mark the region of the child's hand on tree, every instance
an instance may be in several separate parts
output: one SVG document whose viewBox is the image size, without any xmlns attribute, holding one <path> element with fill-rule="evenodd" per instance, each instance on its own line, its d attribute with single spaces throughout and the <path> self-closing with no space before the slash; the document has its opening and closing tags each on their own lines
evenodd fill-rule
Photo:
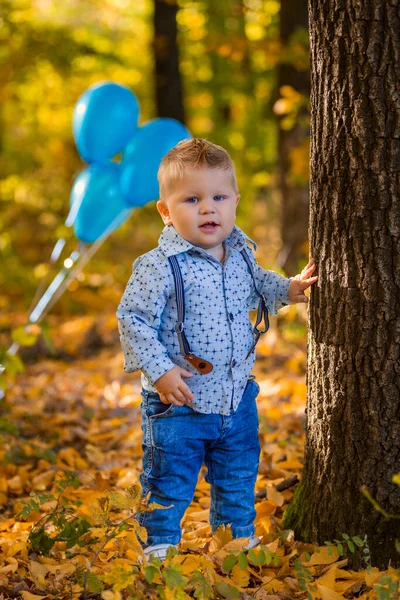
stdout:
<svg viewBox="0 0 400 600">
<path fill-rule="evenodd" d="M 168 371 L 155 382 L 154 385 L 160 397 L 161 402 L 168 404 L 172 404 L 176 406 L 180 406 L 188 404 L 194 400 L 193 394 L 188 386 L 183 379 L 183 377 L 188 378 L 194 374 L 178 366 L 177 366 Z"/>
<path fill-rule="evenodd" d="M 312 257 L 308 264 L 304 268 L 300 274 L 296 275 L 294 279 L 291 281 L 288 292 L 289 300 L 292 303 L 308 303 L 308 297 L 304 293 L 304 291 L 318 280 L 318 276 L 311 277 L 311 274 L 315 271 L 316 267 L 315 261 Z"/>
</svg>

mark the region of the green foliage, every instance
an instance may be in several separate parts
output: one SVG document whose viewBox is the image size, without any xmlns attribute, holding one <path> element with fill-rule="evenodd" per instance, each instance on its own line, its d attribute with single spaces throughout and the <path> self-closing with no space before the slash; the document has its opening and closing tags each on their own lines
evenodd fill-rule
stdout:
<svg viewBox="0 0 400 600">
<path fill-rule="evenodd" d="M 243 552 L 241 552 L 238 557 L 238 563 L 239 565 L 242 570 L 246 570 L 248 567 L 248 562 L 246 554 Z"/>
<path fill-rule="evenodd" d="M 400 581 L 397 579 L 395 579 L 389 575 L 385 575 L 379 579 L 377 583 L 373 587 L 374 591 L 376 592 L 379 600 L 392 600 L 398 598 L 400 593 Z"/>
<path fill-rule="evenodd" d="M 222 583 L 217 583 L 215 587 L 219 594 L 224 598 L 228 600 L 240 600 L 241 596 L 241 594 L 239 590 L 234 586 L 228 584 L 224 582 L 220 582 Z"/>
<path fill-rule="evenodd" d="M 198 600 L 208 600 L 214 597 L 213 593 L 212 586 L 204 574 L 199 571 L 195 570 L 191 578 L 191 582 L 190 582 L 194 589 L 194 597 Z"/>
<path fill-rule="evenodd" d="M 4 417 L 0 417 L 0 433 L 6 433 L 15 436 L 19 436 L 19 432 L 18 428 L 15 424 L 10 422 Z"/>
<path fill-rule="evenodd" d="M 369 570 L 371 566 L 371 560 L 370 551 L 366 534 L 362 540 L 359 536 L 350 537 L 348 534 L 344 533 L 342 536 L 342 540 L 335 539 L 333 543 L 329 541 L 325 541 L 324 543 L 328 548 L 329 554 L 332 554 L 332 548 L 334 547 L 337 549 L 339 556 L 344 556 L 346 548 L 350 553 L 354 553 L 358 547 L 363 553 L 363 559 L 366 565 Z"/>
<path fill-rule="evenodd" d="M 225 573 L 229 573 L 232 570 L 236 563 L 236 556 L 231 554 L 226 557 L 223 562 L 223 570 Z"/>
<path fill-rule="evenodd" d="M 163 572 L 163 575 L 166 586 L 170 589 L 175 589 L 173 590 L 179 589 L 183 590 L 188 582 L 188 578 L 182 574 L 181 569 L 178 565 L 171 565 L 170 567 L 166 567 Z"/>
<path fill-rule="evenodd" d="M 4 42 L 0 53 L 3 126 L 0 141 L 0 288 L 7 289 L 7 295 L 0 295 L 1 308 L 26 310 L 40 282 L 49 275 L 48 260 L 56 239 L 64 237 L 70 250 L 76 243 L 73 232 L 63 224 L 68 212 L 71 187 L 76 174 L 85 166 L 78 155 L 72 138 L 71 123 L 73 108 L 78 98 L 89 85 L 100 80 L 115 80 L 127 85 L 138 95 L 142 109 L 141 122 L 155 117 L 152 42 L 152 0 L 130 3 L 111 0 L 60 3 L 52 0 L 45 4 L 28 0 L 2 0 L 0 40 Z M 278 65 L 291 62 L 299 70 L 308 69 L 308 39 L 306 30 L 297 29 L 293 34 L 287 48 L 282 48 L 279 39 L 279 0 L 241 4 L 233 0 L 196 2 L 181 0 L 177 16 L 179 32 L 178 38 L 187 125 L 195 136 L 209 137 L 227 148 L 235 162 L 242 195 L 239 211 L 239 224 L 246 222 L 249 232 L 260 223 L 254 209 L 255 201 L 261 198 L 268 204 L 268 219 L 278 215 L 269 192 L 276 186 L 278 128 L 274 111 Z M 112 236 L 121 243 L 109 242 L 87 267 L 83 278 L 54 309 L 76 313 L 88 304 L 87 290 L 95 291 L 103 285 L 122 287 L 129 275 L 132 257 L 156 244 L 161 224 L 152 205 L 135 211 L 134 226 L 140 235 L 132 237 L 132 220 Z M 304 115 L 307 99 L 296 100 L 285 118 L 292 125 Z"/>
<path fill-rule="evenodd" d="M 307 592 L 307 600 L 312 600 L 314 595 L 316 591 L 316 587 L 313 582 L 314 582 L 314 578 L 310 570 L 302 564 L 300 560 L 296 560 L 294 564 L 294 572 L 295 576 L 299 583 L 299 587 L 302 592 Z"/>
</svg>

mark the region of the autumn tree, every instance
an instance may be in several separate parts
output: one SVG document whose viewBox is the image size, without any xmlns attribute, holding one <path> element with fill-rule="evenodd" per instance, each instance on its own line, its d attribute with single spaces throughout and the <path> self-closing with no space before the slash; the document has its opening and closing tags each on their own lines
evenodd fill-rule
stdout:
<svg viewBox="0 0 400 600">
<path fill-rule="evenodd" d="M 154 40 L 153 44 L 155 61 L 155 78 L 157 115 L 160 117 L 169 117 L 184 122 L 184 111 L 182 93 L 182 85 L 179 67 L 179 55 L 177 41 L 177 23 L 176 18 L 178 10 L 178 5 L 176 0 L 154 0 Z"/>
<path fill-rule="evenodd" d="M 308 358 L 307 439 L 304 471 L 301 484 L 285 518 L 285 527 L 292 527 L 299 538 L 318 543 L 339 537 L 342 533 L 368 536 L 373 564 L 382 567 L 400 563 L 394 540 L 400 539 L 400 518 L 388 519 L 382 513 L 400 514 L 400 488 L 391 480 L 400 470 L 400 174 L 400 107 L 399 103 L 400 35 L 399 4 L 397 0 L 309 1 L 311 56 L 311 191 L 310 231 L 311 255 L 315 257 L 319 271 L 318 287 L 311 292 Z M 363 489 L 379 504 L 381 513 L 367 499 Z"/>
</svg>

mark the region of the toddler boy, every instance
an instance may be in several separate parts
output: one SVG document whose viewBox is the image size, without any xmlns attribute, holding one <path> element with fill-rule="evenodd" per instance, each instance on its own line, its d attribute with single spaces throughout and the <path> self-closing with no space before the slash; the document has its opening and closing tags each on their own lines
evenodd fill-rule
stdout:
<svg viewBox="0 0 400 600">
<path fill-rule="evenodd" d="M 256 399 L 259 387 L 251 373 L 255 358 L 253 329 L 248 316 L 249 310 L 257 308 L 261 293 L 271 315 L 287 303 L 308 302 L 304 292 L 318 277 L 310 277 L 316 267 L 312 259 L 297 278 L 286 278 L 272 271 L 263 270 L 257 263 L 250 246 L 257 247 L 235 224 L 236 210 L 240 197 L 232 160 L 223 148 L 203 139 L 192 139 L 181 142 L 164 157 L 159 169 L 160 199 L 156 205 L 165 225 L 156 248 L 137 259 L 117 312 L 126 372 L 142 371 L 142 388 L 143 471 L 140 478 L 144 496 L 150 492 L 150 501 L 173 507 L 140 514 L 138 519 L 148 532 L 146 553 L 164 557 L 168 546 L 178 544 L 181 536 L 180 522 L 193 497 L 199 471 L 203 463 L 207 466 L 206 480 L 210 483 L 211 497 L 210 521 L 213 531 L 221 524 L 231 524 L 233 537 L 250 538 L 250 546 L 256 543 L 254 524 L 254 490 L 260 453 Z M 183 289 L 178 285 L 182 277 Z"/>
</svg>

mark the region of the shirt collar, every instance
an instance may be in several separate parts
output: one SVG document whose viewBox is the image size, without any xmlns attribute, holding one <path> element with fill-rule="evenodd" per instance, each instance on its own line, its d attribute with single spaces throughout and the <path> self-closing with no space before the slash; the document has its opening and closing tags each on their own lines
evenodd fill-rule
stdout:
<svg viewBox="0 0 400 600">
<path fill-rule="evenodd" d="M 172 225 L 169 225 L 164 227 L 159 239 L 159 246 L 162 251 L 167 257 L 185 252 L 193 249 L 198 250 L 203 250 L 200 248 L 195 246 L 183 238 Z M 246 243 L 251 244 L 256 251 L 256 243 L 243 232 L 240 228 L 235 225 L 232 232 L 225 240 L 225 245 L 226 249 L 230 248 L 240 251 L 245 247 Z"/>
</svg>

